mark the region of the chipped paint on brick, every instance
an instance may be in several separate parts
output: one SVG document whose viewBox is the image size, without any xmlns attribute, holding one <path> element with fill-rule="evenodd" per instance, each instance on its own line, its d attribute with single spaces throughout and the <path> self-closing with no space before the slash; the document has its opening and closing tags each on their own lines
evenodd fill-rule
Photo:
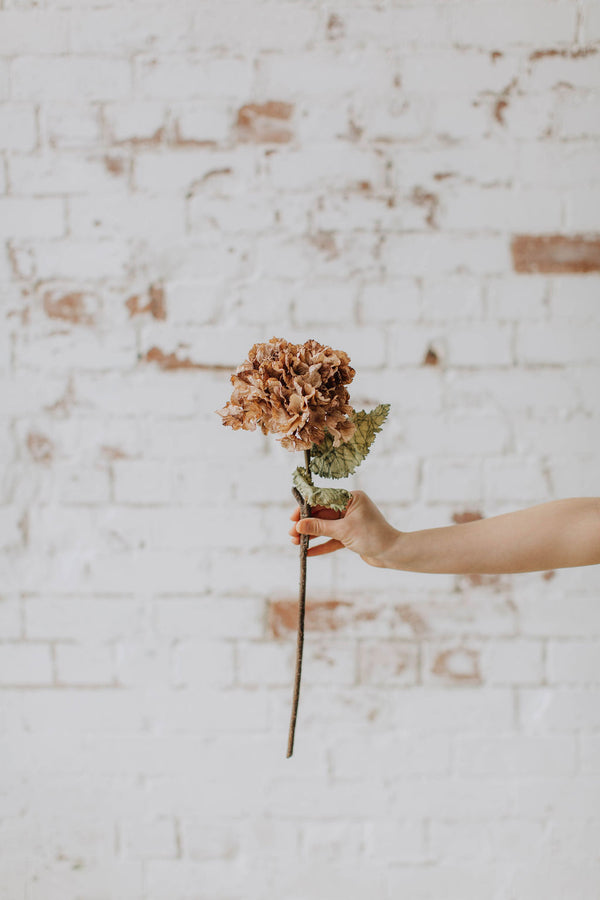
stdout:
<svg viewBox="0 0 600 900">
<path fill-rule="evenodd" d="M 339 251 L 337 247 L 333 232 L 329 231 L 320 230 L 313 234 L 308 236 L 309 242 L 318 249 L 327 254 L 329 258 L 333 258 L 339 256 Z"/>
<path fill-rule="evenodd" d="M 164 126 L 160 126 L 151 134 L 147 136 L 135 136 L 120 140 L 112 139 L 112 146 L 131 146 L 136 148 L 151 147 L 155 147 L 160 145 L 164 142 L 166 134 L 166 130 Z"/>
<path fill-rule="evenodd" d="M 335 13 L 331 13 L 328 19 L 326 29 L 326 35 L 328 40 L 333 41 L 343 38 L 345 34 L 345 26 L 343 21 L 340 16 Z"/>
<path fill-rule="evenodd" d="M 236 123 L 237 135 L 240 141 L 260 143 L 288 143 L 293 137 L 291 127 L 281 124 L 291 119 L 294 109 L 294 104 L 282 101 L 271 100 L 262 104 L 250 103 L 243 106 L 239 109 Z"/>
<path fill-rule="evenodd" d="M 410 195 L 411 202 L 415 205 L 426 208 L 426 216 L 425 221 L 430 228 L 437 228 L 438 224 L 436 218 L 439 207 L 439 198 L 436 194 L 427 191 L 420 186 L 416 186 Z"/>
<path fill-rule="evenodd" d="M 514 235 L 511 241 L 511 251 L 514 269 L 517 273 L 564 274 L 583 274 L 600 271 L 600 237 L 596 235 Z"/>
<path fill-rule="evenodd" d="M 556 49 L 558 48 L 542 49 L 532 52 L 529 57 L 529 61 L 536 61 L 543 58 L 556 57 L 574 59 L 585 58 L 598 52 L 598 48 L 589 45 L 589 47 L 569 48 Z"/>
<path fill-rule="evenodd" d="M 122 175 L 125 169 L 125 164 L 123 159 L 119 157 L 112 157 L 108 155 L 104 157 L 105 166 L 107 170 L 112 174 L 117 176 Z"/>
<path fill-rule="evenodd" d="M 436 657 L 431 668 L 432 674 L 450 683 L 471 684 L 480 684 L 482 680 L 480 666 L 479 653 L 473 649 L 461 647 L 441 651 Z"/>
<path fill-rule="evenodd" d="M 86 296 L 85 292 L 76 291 L 56 296 L 53 290 L 44 291 L 43 298 L 43 307 L 46 314 L 49 318 L 59 319 L 77 324 L 87 325 L 89 326 L 94 324 L 94 316 L 86 310 L 85 298 Z"/>
<path fill-rule="evenodd" d="M 364 128 L 356 124 L 351 117 L 348 121 L 348 139 L 354 143 L 358 142 L 361 138 L 364 132 Z"/>
<path fill-rule="evenodd" d="M 346 601 L 328 600 L 326 601 L 307 601 L 305 608 L 305 624 L 307 629 L 320 632 L 337 631 L 347 622 L 348 616 L 344 614 L 352 608 L 353 604 Z M 298 602 L 290 600 L 274 600 L 269 603 L 267 615 L 267 626 L 269 634 L 273 637 L 278 638 L 297 631 L 298 625 Z"/>
<path fill-rule="evenodd" d="M 430 346 L 427 351 L 423 360 L 423 365 L 435 366 L 439 364 L 439 357 L 435 350 L 434 351 Z"/>
<path fill-rule="evenodd" d="M 494 119 L 501 125 L 505 127 L 506 123 L 504 116 L 504 112 L 508 108 L 510 96 L 519 84 L 515 77 L 503 90 L 497 97 L 494 105 L 493 112 Z"/>
<path fill-rule="evenodd" d="M 412 630 L 415 636 L 419 636 L 425 634 L 428 630 L 428 625 L 421 613 L 417 611 L 414 607 L 408 604 L 398 604 L 394 606 L 394 616 L 409 626 Z"/>
<path fill-rule="evenodd" d="M 166 320 L 166 313 L 165 292 L 163 286 L 156 284 L 151 284 L 148 290 L 148 301 L 144 306 L 140 305 L 140 299 L 139 295 L 133 295 L 127 299 L 125 303 L 130 313 L 130 317 L 139 314 L 149 312 L 155 319 Z"/>
<path fill-rule="evenodd" d="M 159 367 L 165 370 L 171 370 L 190 369 L 206 371 L 231 371 L 231 366 L 227 365 L 219 365 L 200 363 L 193 361 L 187 357 L 183 358 L 179 357 L 175 352 L 166 353 L 156 346 L 152 346 L 142 357 L 144 361 L 157 363 Z"/>
<path fill-rule="evenodd" d="M 217 146 L 218 142 L 212 139 L 201 139 L 184 137 L 181 132 L 181 128 L 179 120 L 176 120 L 174 127 L 173 137 L 170 142 L 173 146 L 180 147 L 186 147 L 209 148 Z"/>
<path fill-rule="evenodd" d="M 54 453 L 54 446 L 52 441 L 45 435 L 38 432 L 30 432 L 27 436 L 26 443 L 29 451 L 33 459 L 38 463 L 47 465 L 52 461 Z"/>
</svg>

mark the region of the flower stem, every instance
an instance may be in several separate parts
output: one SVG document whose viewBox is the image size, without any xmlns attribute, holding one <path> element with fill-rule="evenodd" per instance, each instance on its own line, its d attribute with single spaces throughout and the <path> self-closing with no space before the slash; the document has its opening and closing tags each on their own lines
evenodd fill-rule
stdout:
<svg viewBox="0 0 600 900">
<path fill-rule="evenodd" d="M 302 534 L 300 538 L 300 571 L 298 625 L 296 666 L 294 690 L 292 709 L 288 740 L 287 758 L 292 757 L 298 705 L 303 651 L 306 586 L 307 553 L 310 536 Z M 294 486 L 292 492 L 300 507 L 300 518 L 310 517 L 311 508 Z M 308 475 L 308 480 L 312 482 L 310 471 L 310 449 L 305 451 L 305 465 Z"/>
</svg>

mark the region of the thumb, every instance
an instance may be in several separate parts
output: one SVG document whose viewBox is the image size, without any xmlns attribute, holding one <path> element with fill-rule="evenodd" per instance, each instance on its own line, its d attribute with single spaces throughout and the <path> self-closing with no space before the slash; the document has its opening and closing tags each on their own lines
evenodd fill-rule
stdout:
<svg viewBox="0 0 600 900">
<path fill-rule="evenodd" d="M 296 530 L 301 534 L 320 536 L 336 537 L 338 533 L 339 521 L 335 519 L 324 519 L 313 517 L 308 517 L 299 520 L 296 526 Z"/>
</svg>

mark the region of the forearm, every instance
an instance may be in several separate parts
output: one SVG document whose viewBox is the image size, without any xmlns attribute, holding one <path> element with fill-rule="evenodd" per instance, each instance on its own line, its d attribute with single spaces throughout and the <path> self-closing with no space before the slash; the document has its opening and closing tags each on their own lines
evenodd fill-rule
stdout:
<svg viewBox="0 0 600 900">
<path fill-rule="evenodd" d="M 400 532 L 387 552 L 385 565 L 390 568 L 417 572 L 462 574 L 473 573 L 504 573 L 538 571 L 566 567 L 600 564 L 600 498 L 572 498 L 549 502 L 521 510 L 462 524 L 409 532 Z"/>
</svg>

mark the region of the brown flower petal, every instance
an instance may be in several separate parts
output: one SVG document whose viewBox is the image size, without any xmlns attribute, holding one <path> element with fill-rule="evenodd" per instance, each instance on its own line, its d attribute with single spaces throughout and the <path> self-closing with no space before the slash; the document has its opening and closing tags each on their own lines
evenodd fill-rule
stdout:
<svg viewBox="0 0 600 900">
<path fill-rule="evenodd" d="M 255 430 L 258 424 L 264 434 L 273 433 L 282 435 L 279 439 L 283 447 L 292 450 L 305 450 L 323 441 L 327 429 L 331 434 L 336 447 L 353 436 L 356 426 L 348 417 L 353 411 L 346 386 L 352 381 L 356 371 L 349 365 L 351 358 L 343 351 L 336 351 L 313 340 L 298 345 L 273 337 L 269 342 L 253 344 L 246 360 L 240 365 L 230 379 L 234 387 L 230 400 L 219 412 L 224 424 L 236 429 Z"/>
</svg>

